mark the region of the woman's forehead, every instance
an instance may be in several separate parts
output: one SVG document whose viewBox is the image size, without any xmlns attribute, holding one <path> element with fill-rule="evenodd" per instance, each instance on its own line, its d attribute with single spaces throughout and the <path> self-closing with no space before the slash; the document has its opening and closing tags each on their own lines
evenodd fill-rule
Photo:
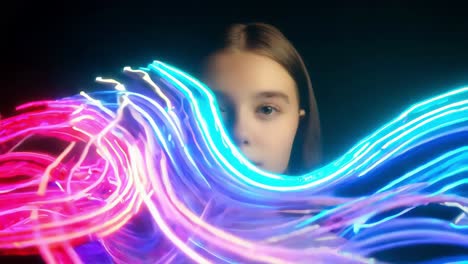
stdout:
<svg viewBox="0 0 468 264">
<path fill-rule="evenodd" d="M 229 95 L 235 93 L 247 93 L 252 96 L 261 97 L 277 97 L 292 96 L 296 94 L 296 86 L 294 81 L 287 71 L 280 64 L 265 56 L 247 52 L 232 52 L 228 53 L 222 53 L 212 57 L 210 61 L 210 67 L 208 79 L 209 84 L 213 89 L 223 93 L 225 95 Z"/>
</svg>

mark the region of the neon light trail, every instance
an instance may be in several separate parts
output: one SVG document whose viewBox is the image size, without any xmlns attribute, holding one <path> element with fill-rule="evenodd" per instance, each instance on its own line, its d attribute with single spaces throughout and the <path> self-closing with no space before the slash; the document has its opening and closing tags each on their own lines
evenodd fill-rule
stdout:
<svg viewBox="0 0 468 264">
<path fill-rule="evenodd" d="M 47 263 L 88 262 L 143 263 L 377 263 L 377 252 L 407 245 L 439 244 L 456 246 L 468 251 L 467 191 L 468 149 L 468 88 L 457 89 L 414 105 L 396 118 L 357 143 L 354 147 L 330 164 L 304 175 L 292 176 L 271 174 L 258 169 L 248 162 L 228 138 L 214 96 L 203 84 L 172 66 L 156 61 L 147 67 L 136 70 L 126 67 L 119 81 L 97 78 L 99 82 L 110 87 L 102 92 L 79 95 L 54 101 L 34 102 L 18 107 L 18 115 L 0 120 L 0 254 L 40 254 Z M 449 219 L 415 213 L 419 207 L 431 204 L 458 210 L 457 216 Z M 468 260 L 468 255 L 449 256 L 452 263 Z"/>
</svg>

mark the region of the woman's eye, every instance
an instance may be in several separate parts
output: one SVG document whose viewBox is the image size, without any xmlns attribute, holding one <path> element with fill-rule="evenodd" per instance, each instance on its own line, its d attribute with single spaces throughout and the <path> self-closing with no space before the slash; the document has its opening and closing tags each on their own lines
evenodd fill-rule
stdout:
<svg viewBox="0 0 468 264">
<path fill-rule="evenodd" d="M 220 112 L 225 113 L 228 111 L 228 107 L 225 105 L 227 104 L 221 103 L 219 105 L 218 103 L 218 108 Z"/>
<path fill-rule="evenodd" d="M 261 106 L 258 110 L 261 114 L 270 115 L 274 112 L 278 110 L 277 109 L 271 106 Z"/>
<path fill-rule="evenodd" d="M 226 106 L 222 105 L 220 105 L 219 108 L 220 113 L 223 118 L 224 119 L 226 120 L 230 119 L 230 115 L 233 114 L 230 112 L 232 112 L 230 108 Z"/>
</svg>

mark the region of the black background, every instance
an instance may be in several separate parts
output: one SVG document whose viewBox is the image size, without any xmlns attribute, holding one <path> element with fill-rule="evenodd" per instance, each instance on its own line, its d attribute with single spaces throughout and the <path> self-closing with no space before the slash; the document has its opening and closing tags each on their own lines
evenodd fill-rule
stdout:
<svg viewBox="0 0 468 264">
<path fill-rule="evenodd" d="M 433 96 L 468 84 L 468 21 L 466 9 L 462 2 L 438 1 L 333 1 L 299 4 L 291 1 L 254 3 L 241 3 L 236 1 L 209 3 L 188 3 L 181 1 L 104 1 L 16 1 L 2 4 L 1 18 L 2 72 L 0 82 L 0 114 L 11 115 L 16 105 L 33 100 L 62 97 L 97 89 L 93 79 L 98 76 L 116 77 L 124 66 L 144 66 L 156 59 L 170 63 L 196 76 L 199 74 L 201 61 L 211 49 L 214 41 L 230 23 L 255 21 L 271 23 L 280 29 L 293 43 L 302 55 L 309 69 L 321 113 L 325 161 L 329 161 L 341 154 L 358 141 L 415 103 Z"/>
<path fill-rule="evenodd" d="M 290 2 L 243 3 L 239 2 L 188 3 L 181 1 L 66 1 L 62 2 L 18 1 L 5 8 L 2 18 L 4 51 L 1 84 L 0 114 L 11 114 L 14 106 L 32 100 L 48 98 L 58 98 L 96 89 L 94 77 L 116 77 L 124 66 L 144 66 L 156 59 L 170 63 L 198 77 L 199 64 L 211 49 L 214 41 L 230 23 L 258 21 L 270 23 L 278 27 L 293 43 L 302 55 L 309 69 L 319 106 L 321 116 L 325 159 L 329 161 L 347 150 L 360 139 L 379 127 L 413 104 L 430 97 L 468 84 L 468 20 L 464 6 L 460 3 L 436 1 L 342 1 L 312 2 L 307 5 Z"/>
</svg>

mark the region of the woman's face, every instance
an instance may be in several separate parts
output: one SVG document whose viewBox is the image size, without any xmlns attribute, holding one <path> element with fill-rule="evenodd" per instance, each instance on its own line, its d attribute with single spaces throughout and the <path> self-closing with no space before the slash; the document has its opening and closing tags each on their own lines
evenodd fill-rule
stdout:
<svg viewBox="0 0 468 264">
<path fill-rule="evenodd" d="M 295 136 L 299 122 L 299 105 L 296 85 L 294 80 L 280 64 L 267 57 L 250 52 L 238 51 L 225 51 L 214 54 L 210 59 L 205 83 L 212 88 L 216 95 L 227 127 L 231 134 L 233 140 L 245 156 L 258 167 L 271 172 L 284 173 L 287 169 Z"/>
</svg>

